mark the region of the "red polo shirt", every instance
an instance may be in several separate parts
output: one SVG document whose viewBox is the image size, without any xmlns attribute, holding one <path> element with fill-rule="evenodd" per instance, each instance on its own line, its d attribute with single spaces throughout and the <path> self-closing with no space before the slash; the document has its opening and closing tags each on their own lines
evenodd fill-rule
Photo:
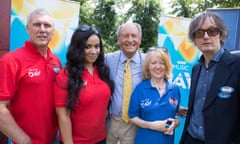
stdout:
<svg viewBox="0 0 240 144">
<path fill-rule="evenodd" d="M 18 49 L 3 56 L 0 60 L 0 100 L 10 100 L 9 109 L 15 120 L 20 127 L 30 136 L 33 143 L 36 144 L 44 144 L 51 143 L 56 133 L 57 129 L 57 123 L 55 110 L 54 106 L 53 91 L 53 84 L 55 79 L 56 73 L 60 70 L 61 66 L 60 62 L 57 57 L 53 55 L 48 48 L 48 57 L 46 58 L 40 55 L 40 54 L 31 42 L 27 41 L 23 47 Z"/>
<path fill-rule="evenodd" d="M 109 86 L 104 81 L 100 79 L 98 71 L 95 66 L 93 76 L 85 69 L 83 73 L 83 78 L 85 82 L 85 86 L 81 89 L 79 94 L 80 100 L 80 104 L 75 107 L 75 111 L 71 112 L 72 132 L 74 144 L 94 144 L 106 138 L 106 117 L 107 107 L 110 97 L 111 92 Z M 68 79 L 66 75 L 66 70 L 64 73 L 63 69 L 57 76 L 57 84 L 55 84 L 54 89 L 55 107 L 65 107 L 67 98 L 67 92 L 65 88 L 67 87 L 67 81 Z"/>
</svg>

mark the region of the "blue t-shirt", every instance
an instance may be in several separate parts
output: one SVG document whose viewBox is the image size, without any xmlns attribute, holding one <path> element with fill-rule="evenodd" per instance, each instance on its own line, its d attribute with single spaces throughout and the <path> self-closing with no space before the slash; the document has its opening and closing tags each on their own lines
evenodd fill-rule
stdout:
<svg viewBox="0 0 240 144">
<path fill-rule="evenodd" d="M 164 120 L 168 118 L 174 118 L 178 110 L 180 102 L 180 91 L 177 85 L 174 85 L 172 82 L 166 81 L 166 91 L 164 95 L 160 97 L 158 90 L 154 87 L 151 84 L 150 79 L 142 81 L 138 86 L 137 84 L 137 86 L 133 92 L 130 100 L 129 111 L 129 117 L 131 118 L 138 117 L 146 121 L 149 121 Z M 166 135 L 162 132 L 144 128 L 138 127 L 137 132 L 135 139 L 135 144 L 173 144 L 174 142 L 174 135 Z"/>
</svg>

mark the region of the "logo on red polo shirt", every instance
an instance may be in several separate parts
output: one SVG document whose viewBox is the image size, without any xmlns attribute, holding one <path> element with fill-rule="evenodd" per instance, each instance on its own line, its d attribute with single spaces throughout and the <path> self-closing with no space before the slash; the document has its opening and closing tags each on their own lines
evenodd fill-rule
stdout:
<svg viewBox="0 0 240 144">
<path fill-rule="evenodd" d="M 59 73 L 60 69 L 60 67 L 56 65 L 54 65 L 53 68 L 53 70 L 55 73 Z"/>
<path fill-rule="evenodd" d="M 40 76 L 41 72 L 39 69 L 29 69 L 28 72 L 29 77 L 31 77 L 31 78 L 36 76 Z"/>
</svg>

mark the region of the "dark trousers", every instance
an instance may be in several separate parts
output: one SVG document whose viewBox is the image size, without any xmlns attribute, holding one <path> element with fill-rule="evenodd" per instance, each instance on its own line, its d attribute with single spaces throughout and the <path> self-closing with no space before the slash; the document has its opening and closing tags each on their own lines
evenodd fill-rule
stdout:
<svg viewBox="0 0 240 144">
<path fill-rule="evenodd" d="M 0 144 L 8 144 L 8 139 L 5 135 L 0 132 Z"/>
<path fill-rule="evenodd" d="M 187 134 L 186 139 L 184 143 L 185 144 L 204 144 L 206 143 L 202 141 L 192 137 L 187 131 Z"/>
<path fill-rule="evenodd" d="M 106 139 L 103 140 L 96 143 L 97 144 L 106 144 Z M 59 144 L 64 144 L 64 143 L 60 141 Z"/>
</svg>

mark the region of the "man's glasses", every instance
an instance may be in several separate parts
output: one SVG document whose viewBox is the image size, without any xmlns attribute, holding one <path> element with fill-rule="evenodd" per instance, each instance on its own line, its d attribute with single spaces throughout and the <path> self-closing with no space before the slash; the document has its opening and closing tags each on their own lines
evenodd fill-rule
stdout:
<svg viewBox="0 0 240 144">
<path fill-rule="evenodd" d="M 199 29 L 194 32 L 194 37 L 196 38 L 200 38 L 204 37 L 206 31 L 208 35 L 208 36 L 213 37 L 219 34 L 219 32 L 220 32 L 218 28 L 210 27 L 212 28 L 205 29 L 207 30 L 201 29 Z"/>
<path fill-rule="evenodd" d="M 97 34 L 99 34 L 98 30 L 94 27 L 89 26 L 85 24 L 84 24 L 80 26 L 79 29 L 80 31 L 85 32 L 90 30 Z"/>
</svg>

